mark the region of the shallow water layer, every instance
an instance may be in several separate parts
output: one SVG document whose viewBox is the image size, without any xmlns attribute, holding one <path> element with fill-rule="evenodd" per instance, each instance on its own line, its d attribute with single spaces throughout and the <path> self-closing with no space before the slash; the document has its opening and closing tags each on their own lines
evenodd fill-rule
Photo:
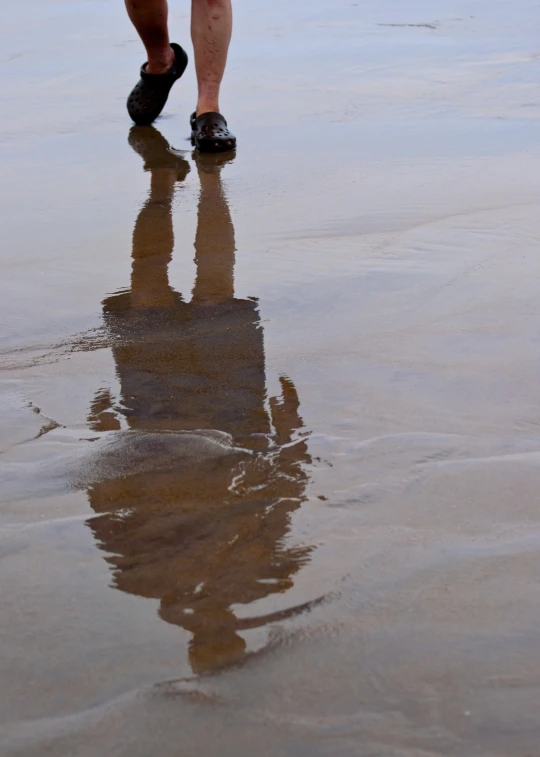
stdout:
<svg viewBox="0 0 540 757">
<path fill-rule="evenodd" d="M 236 30 L 222 107 L 240 141 L 237 155 L 220 158 L 193 155 L 187 139 L 195 78 L 191 67 L 154 128 L 130 128 L 123 104 L 141 60 L 141 51 L 119 3 L 59 0 L 44 6 L 33 1 L 7 13 L 0 64 L 3 235 L 0 289 L 0 559 L 1 627 L 0 753 L 9 757 L 179 754 L 323 756 L 534 755 L 539 750 L 540 528 L 540 419 L 537 382 L 540 353 L 538 328 L 540 157 L 537 34 L 540 12 L 533 0 L 460 2 L 274 3 L 261 8 L 236 0 Z M 173 36 L 187 45 L 188 6 L 171 4 Z"/>
</svg>

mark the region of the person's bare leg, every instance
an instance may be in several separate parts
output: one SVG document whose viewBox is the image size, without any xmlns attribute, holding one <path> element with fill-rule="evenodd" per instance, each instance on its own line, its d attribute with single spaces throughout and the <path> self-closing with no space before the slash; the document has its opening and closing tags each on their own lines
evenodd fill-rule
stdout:
<svg viewBox="0 0 540 757">
<path fill-rule="evenodd" d="M 219 112 L 219 95 L 221 83 L 225 69 L 232 30 L 232 13 L 231 0 L 192 0 L 191 32 L 194 49 L 198 89 L 197 116 L 209 112 Z M 136 2 L 142 0 L 130 0 Z"/>
<path fill-rule="evenodd" d="M 146 69 L 149 74 L 161 74 L 169 70 L 175 61 L 175 56 L 170 44 L 168 30 L 168 9 L 167 0 L 124 0 L 129 17 L 136 29 L 147 52 L 148 64 Z"/>
</svg>

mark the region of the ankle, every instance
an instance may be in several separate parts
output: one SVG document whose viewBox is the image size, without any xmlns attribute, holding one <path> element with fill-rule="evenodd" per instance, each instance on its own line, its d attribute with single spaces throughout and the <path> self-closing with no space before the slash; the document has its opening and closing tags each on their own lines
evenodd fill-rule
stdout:
<svg viewBox="0 0 540 757">
<path fill-rule="evenodd" d="M 145 71 L 150 74 L 160 74 L 165 73 L 175 64 L 175 55 L 173 50 L 169 45 L 166 48 L 158 50 L 147 50 L 148 60 Z"/>
<path fill-rule="evenodd" d="M 216 100 L 198 100 L 196 110 L 196 115 L 198 116 L 202 114 L 211 112 L 218 113 L 220 112 L 219 107 L 219 102 Z"/>
</svg>

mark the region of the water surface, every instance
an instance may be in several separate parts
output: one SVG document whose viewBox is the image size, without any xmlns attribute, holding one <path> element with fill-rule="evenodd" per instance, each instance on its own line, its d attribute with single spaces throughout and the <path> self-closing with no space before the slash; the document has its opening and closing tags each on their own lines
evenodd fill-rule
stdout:
<svg viewBox="0 0 540 757">
<path fill-rule="evenodd" d="M 195 156 L 187 139 L 195 79 L 191 68 L 153 129 L 131 128 L 123 104 L 142 57 L 120 4 L 61 0 L 10 9 L 1 35 L 3 243 L 1 253 L 0 438 L 1 748 L 4 755 L 189 755 L 467 755 L 535 755 L 538 749 L 540 533 L 537 502 L 540 480 L 538 285 L 540 165 L 537 32 L 540 12 L 533 1 L 384 3 L 236 4 L 236 31 L 222 107 L 240 141 L 237 156 Z M 181 2 L 171 13 L 175 39 L 187 44 L 188 6 Z"/>
</svg>

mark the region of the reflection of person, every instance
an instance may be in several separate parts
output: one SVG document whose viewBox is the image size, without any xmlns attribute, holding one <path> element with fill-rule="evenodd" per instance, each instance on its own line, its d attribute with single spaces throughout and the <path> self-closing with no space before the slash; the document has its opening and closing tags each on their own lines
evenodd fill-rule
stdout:
<svg viewBox="0 0 540 757">
<path fill-rule="evenodd" d="M 204 152 L 218 152 L 234 149 L 236 141 L 220 111 L 219 102 L 220 87 L 226 64 L 232 29 L 232 17 L 231 0 L 192 0 L 191 33 L 194 48 L 198 90 L 196 109 L 191 118 L 192 140 L 197 149 Z M 140 79 L 128 97 L 127 109 L 134 122 L 139 125 L 149 125 L 159 116 L 166 103 L 173 84 L 184 74 L 188 61 L 187 54 L 178 44 L 169 41 L 167 0 L 125 0 L 128 14 L 145 47 L 148 59 L 141 69 Z"/>
<path fill-rule="evenodd" d="M 93 484 L 89 489 L 90 504 L 99 516 L 89 522 L 114 571 L 114 586 L 127 592 L 160 600 L 160 617 L 191 632 L 190 659 L 194 672 L 208 671 L 240 661 L 247 654 L 240 631 L 260 626 L 288 614 L 237 618 L 234 605 L 245 605 L 291 588 L 294 575 L 309 556 L 310 547 L 288 548 L 285 543 L 291 513 L 303 502 L 309 459 L 296 391 L 290 379 L 281 377 L 282 397 L 266 402 L 263 337 L 256 300 L 234 298 L 233 268 L 235 257 L 234 231 L 220 176 L 224 159 L 201 155 L 196 159 L 201 184 L 195 245 L 197 276 L 189 304 L 169 285 L 167 269 L 173 250 L 172 205 L 175 183 L 186 175 L 189 165 L 170 151 L 157 130 L 133 128 L 129 142 L 142 155 L 151 174 L 151 192 L 139 215 L 133 234 L 133 260 L 130 290 L 105 299 L 104 315 L 122 392 L 116 404 L 108 392 L 97 393 L 88 421 L 94 430 L 120 429 L 119 416 L 124 416 L 130 430 L 161 435 L 164 445 L 171 432 L 224 432 L 238 453 L 137 473 Z"/>
</svg>

